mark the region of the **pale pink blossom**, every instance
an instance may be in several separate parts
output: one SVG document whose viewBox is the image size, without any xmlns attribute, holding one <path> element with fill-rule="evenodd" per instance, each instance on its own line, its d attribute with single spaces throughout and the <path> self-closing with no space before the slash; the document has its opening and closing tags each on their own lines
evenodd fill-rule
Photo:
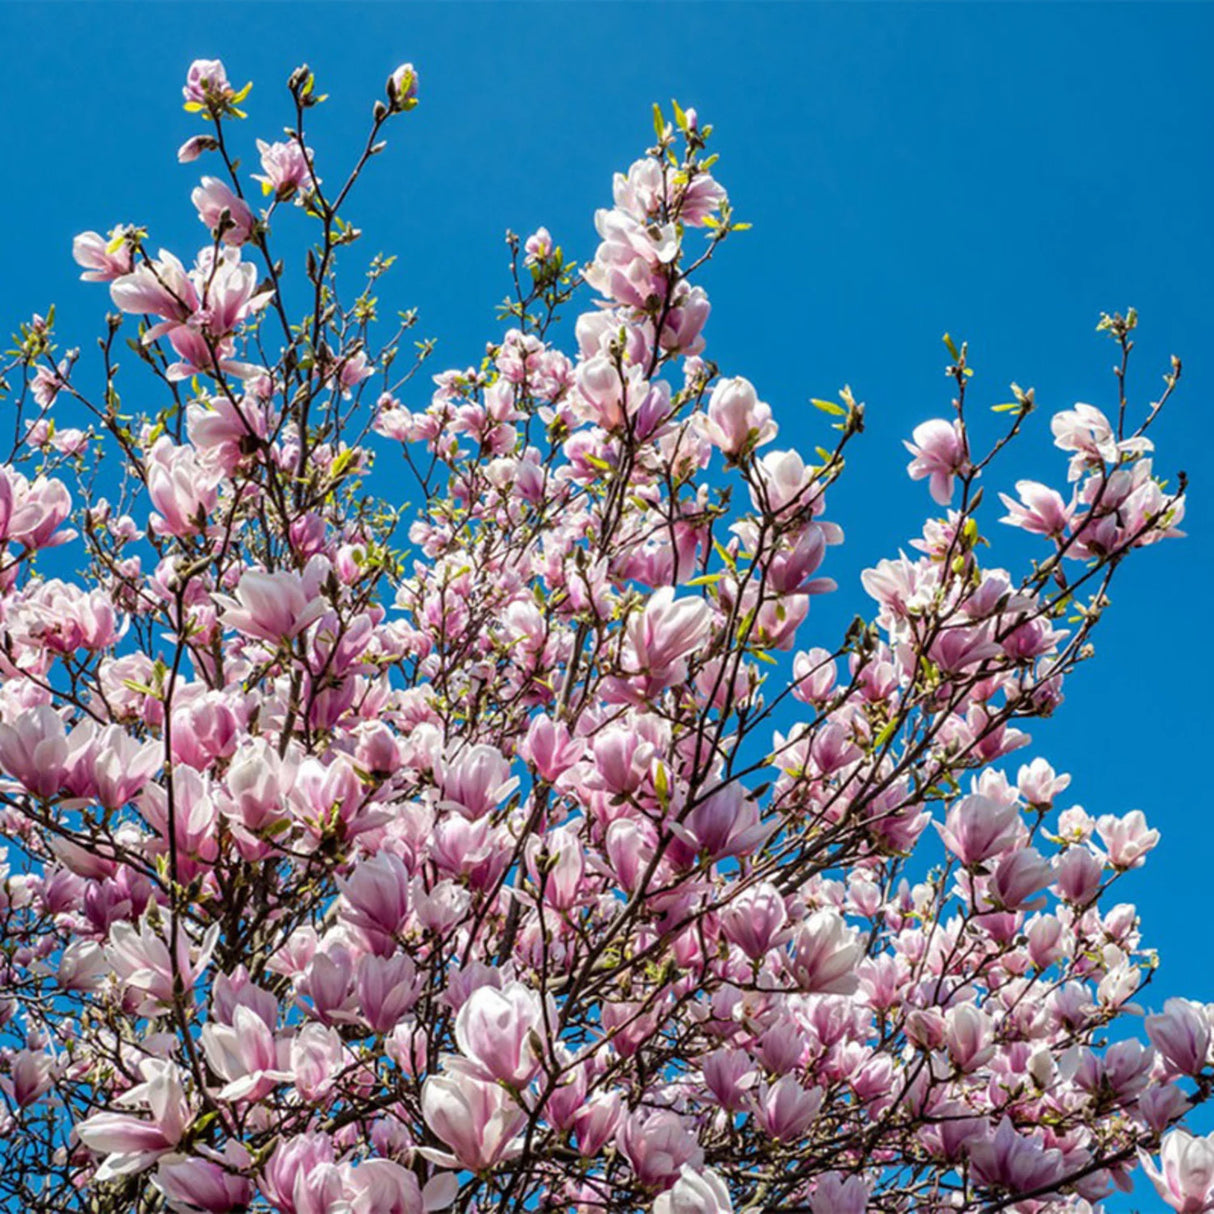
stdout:
<svg viewBox="0 0 1214 1214">
<path fill-rule="evenodd" d="M 1145 1017 L 1145 1029 L 1148 1037 L 1167 1065 L 1174 1073 L 1196 1077 L 1204 1070 L 1209 1059 L 1211 1042 L 1211 1027 L 1209 1014 L 1203 1005 L 1183 998 L 1174 997 L 1165 1001 L 1163 1012 Z"/>
<path fill-rule="evenodd" d="M 908 466 L 908 472 L 912 479 L 930 478 L 930 488 L 933 501 L 946 506 L 952 499 L 954 477 L 965 472 L 970 464 L 964 435 L 958 423 L 936 418 L 915 428 L 912 441 L 905 442 L 906 449 L 915 457 Z"/>
<path fill-rule="evenodd" d="M 288 201 L 300 190 L 307 192 L 320 184 L 320 179 L 315 177 L 312 167 L 312 150 L 303 148 L 297 140 L 269 143 L 259 139 L 257 144 L 264 175 L 254 175 L 254 179 L 260 183 L 264 194 L 272 194 L 277 201 Z"/>
<path fill-rule="evenodd" d="M 480 1080 L 467 1074 L 455 1073 L 427 1077 L 422 1089 L 422 1111 L 427 1124 L 436 1136 L 449 1147 L 458 1166 L 479 1172 L 515 1155 L 522 1149 L 522 1140 L 515 1137 L 527 1120 L 526 1112 L 501 1085 Z"/>
<path fill-rule="evenodd" d="M 73 257 L 84 269 L 80 279 L 90 282 L 108 282 L 130 273 L 132 269 L 132 249 L 127 238 L 128 230 L 123 224 L 111 230 L 107 238 L 93 231 L 87 231 L 75 237 L 73 243 Z"/>
<path fill-rule="evenodd" d="M 123 1106 L 140 1109 L 142 1114 L 97 1111 L 74 1128 L 81 1142 L 91 1151 L 106 1156 L 98 1170 L 98 1178 L 103 1180 L 144 1171 L 178 1144 L 194 1117 L 177 1068 L 172 1062 L 147 1057 L 139 1066 L 143 1081 L 128 1089 L 117 1102 Z"/>
<path fill-rule="evenodd" d="M 678 1181 L 672 1187 L 659 1195 L 654 1202 L 652 1214 L 733 1214 L 734 1209 L 727 1186 L 718 1174 L 709 1169 L 698 1170 L 684 1163 L 680 1169 Z"/>
<path fill-rule="evenodd" d="M 776 428 L 769 405 L 758 399 L 753 384 L 740 377 L 721 380 L 714 389 L 707 408 L 708 433 L 715 445 L 728 455 L 737 457 L 744 449 L 751 450 L 775 437 Z"/>
<path fill-rule="evenodd" d="M 224 623 L 243 634 L 275 644 L 294 638 L 306 629 L 324 613 L 327 604 L 318 594 L 323 573 L 320 566 L 309 565 L 303 576 L 287 569 L 274 572 L 251 570 L 245 572 L 237 586 L 234 598 L 216 596 L 223 610 Z"/>
<path fill-rule="evenodd" d="M 1200 1138 L 1178 1127 L 1163 1137 L 1159 1166 L 1143 1152 L 1140 1156 L 1143 1167 L 1164 1203 L 1179 1214 L 1201 1214 L 1214 1208 L 1214 1135 Z"/>
<path fill-rule="evenodd" d="M 227 245 L 240 245 L 249 240 L 256 223 L 254 215 L 246 203 L 218 178 L 206 176 L 192 194 L 191 199 L 198 212 L 199 220 L 215 235 L 219 236 Z"/>
<path fill-rule="evenodd" d="M 489 1078 L 517 1087 L 525 1085 L 538 1070 L 541 1061 L 535 1046 L 545 1025 L 540 997 L 519 982 L 512 982 L 500 989 L 484 986 L 476 988 L 461 1008 L 455 1022 L 455 1037 L 461 1053 Z"/>
<path fill-rule="evenodd" d="M 188 70 L 183 93 L 186 102 L 203 105 L 215 99 L 227 100 L 233 93 L 223 62 L 218 59 L 197 59 L 192 62 Z"/>
</svg>

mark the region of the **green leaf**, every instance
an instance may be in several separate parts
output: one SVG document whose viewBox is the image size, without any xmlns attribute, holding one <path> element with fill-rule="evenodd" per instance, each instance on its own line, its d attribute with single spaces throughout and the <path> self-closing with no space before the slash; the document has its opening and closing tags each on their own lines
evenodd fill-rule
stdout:
<svg viewBox="0 0 1214 1214">
<path fill-rule="evenodd" d="M 811 398 L 811 402 L 817 409 L 834 416 L 846 416 L 847 410 L 837 403 L 817 398 Z"/>
<path fill-rule="evenodd" d="M 653 106 L 654 130 L 659 141 L 663 140 L 666 125 L 659 104 L 655 102 Z"/>
<path fill-rule="evenodd" d="M 950 334 L 946 332 L 943 336 L 942 340 L 954 360 L 959 359 L 959 352 Z"/>
<path fill-rule="evenodd" d="M 898 723 L 896 719 L 889 722 L 880 732 L 873 741 L 873 751 L 879 751 L 891 740 L 897 728 Z"/>
</svg>

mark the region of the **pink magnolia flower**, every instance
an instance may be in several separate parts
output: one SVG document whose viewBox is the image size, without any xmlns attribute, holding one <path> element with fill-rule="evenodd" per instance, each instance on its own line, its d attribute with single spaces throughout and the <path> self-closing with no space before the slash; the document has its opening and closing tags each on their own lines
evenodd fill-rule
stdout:
<svg viewBox="0 0 1214 1214">
<path fill-rule="evenodd" d="M 719 1175 L 709 1169 L 698 1170 L 684 1163 L 680 1169 L 678 1178 L 672 1188 L 658 1195 L 653 1204 L 653 1214 L 733 1214 L 733 1205 L 726 1185 Z"/>
<path fill-rule="evenodd" d="M 56 1068 L 55 1059 L 46 1052 L 24 1049 L 17 1052 L 10 1063 L 11 1096 L 19 1108 L 26 1108 L 34 1104 L 50 1089 Z"/>
<path fill-rule="evenodd" d="M 80 276 L 81 280 L 91 282 L 110 282 L 131 272 L 133 253 L 127 237 L 129 229 L 124 225 L 120 225 L 109 232 L 108 239 L 93 231 L 87 231 L 76 236 L 73 241 L 73 256 L 75 261 L 85 269 Z"/>
<path fill-rule="evenodd" d="M 1029 480 L 1019 480 L 1015 487 L 1020 499 L 1019 503 L 1003 492 L 999 496 L 1009 513 L 1000 521 L 1020 528 L 1028 533 L 1057 537 L 1062 536 L 1071 524 L 1075 509 L 1074 501 L 1068 506 L 1057 491 L 1037 482 Z"/>
<path fill-rule="evenodd" d="M 857 965 L 863 955 L 864 947 L 854 930 L 847 927 L 842 917 L 834 910 L 825 908 L 816 911 L 797 927 L 791 941 L 790 970 L 803 991 L 821 994 L 852 994 L 858 987 Z"/>
<path fill-rule="evenodd" d="M 949 1010 L 944 1019 L 944 1044 L 953 1063 L 963 1072 L 973 1071 L 990 1060 L 995 1053 L 990 1018 L 979 1008 L 972 1004 L 964 1003 Z"/>
<path fill-rule="evenodd" d="M 349 1067 L 354 1059 L 336 1028 L 314 1023 L 304 1025 L 290 1040 L 287 1071 L 296 1091 L 306 1101 L 317 1103 L 324 1101 L 331 1091 L 341 1072 Z"/>
<path fill-rule="evenodd" d="M 35 402 L 44 410 L 50 407 L 61 390 L 67 383 L 66 377 L 71 365 L 70 361 L 66 359 L 60 361 L 55 368 L 44 365 L 39 366 L 30 385 Z"/>
<path fill-rule="evenodd" d="M 272 1028 L 255 1012 L 246 1006 L 237 1006 L 233 1012 L 231 1025 L 208 1023 L 203 1026 L 200 1036 L 203 1049 L 211 1066 L 220 1077 L 228 1081 L 216 1094 L 222 1100 L 255 1102 L 267 1095 L 279 1084 L 292 1079 L 292 1072 L 283 1065 L 287 1062 L 286 1044 L 277 1042 Z"/>
<path fill-rule="evenodd" d="M 149 1116 L 103 1111 L 94 1114 L 77 1125 L 76 1132 L 81 1142 L 92 1152 L 106 1156 L 97 1172 L 98 1180 L 106 1180 L 145 1170 L 177 1145 L 194 1117 L 177 1068 L 172 1062 L 147 1057 L 139 1065 L 143 1081 L 127 1090 L 117 1101 L 121 1105 L 143 1108 Z"/>
<path fill-rule="evenodd" d="M 869 1184 L 862 1175 L 845 1176 L 837 1172 L 827 1172 L 818 1177 L 810 1203 L 811 1214 L 865 1214 L 868 1208 Z"/>
<path fill-rule="evenodd" d="M 421 982 L 414 964 L 408 955 L 398 954 L 386 957 L 368 954 L 359 959 L 356 977 L 358 1003 L 362 1018 L 374 1032 L 386 1034 L 392 1032 L 414 1005 L 421 991 Z"/>
<path fill-rule="evenodd" d="M 282 1139 L 266 1163 L 259 1181 L 259 1188 L 280 1214 L 339 1214 L 345 1203 L 345 1178 L 335 1159 L 332 1139 L 326 1133 L 310 1132 Z"/>
<path fill-rule="evenodd" d="M 253 1200 L 252 1182 L 237 1170 L 248 1166 L 249 1160 L 238 1144 L 229 1143 L 224 1153 L 216 1159 L 172 1153 L 160 1158 L 154 1180 L 172 1209 L 183 1214 L 194 1214 L 199 1211 L 209 1214 L 229 1214 L 233 1210 L 248 1206 Z"/>
<path fill-rule="evenodd" d="M 112 811 L 119 809 L 131 801 L 163 763 L 163 747 L 153 740 L 141 742 L 120 725 L 107 725 L 98 730 L 90 719 L 75 728 L 71 736 L 71 769 L 68 774 L 67 785 L 75 794 L 94 797 L 106 808 Z"/>
<path fill-rule="evenodd" d="M 715 860 L 752 853 L 779 825 L 775 820 L 764 824 L 760 819 L 758 804 L 741 784 L 732 782 L 706 791 L 681 821 L 672 823 L 670 828 L 682 842 L 696 853 L 703 853 Z"/>
<path fill-rule="evenodd" d="M 1051 420 L 1051 429 L 1055 437 L 1055 445 L 1061 450 L 1073 452 L 1070 467 L 1069 480 L 1077 480 L 1085 468 L 1108 463 L 1116 463 L 1118 458 L 1118 445 L 1109 421 L 1099 409 L 1085 403 L 1077 403 L 1072 410 L 1058 411 Z"/>
<path fill-rule="evenodd" d="M 577 1110 L 573 1117 L 573 1127 L 576 1134 L 579 1154 L 587 1159 L 596 1157 L 618 1131 L 623 1113 L 622 1102 L 618 1092 L 600 1092 L 596 1093 Z"/>
<path fill-rule="evenodd" d="M 651 1112 L 637 1110 L 624 1119 L 617 1135 L 618 1146 L 630 1163 L 641 1185 L 651 1189 L 669 1187 L 680 1175 L 684 1164 L 698 1169 L 703 1159 L 703 1152 L 689 1124 L 672 1110 L 659 1109 Z"/>
<path fill-rule="evenodd" d="M 157 260 L 141 263 L 126 274 L 112 278 L 110 291 L 114 304 L 124 312 L 159 316 L 165 321 L 184 323 L 202 303 L 192 274 L 187 273 L 182 263 L 170 253 L 162 249 Z M 164 326 L 155 326 L 153 330 L 166 331 Z"/>
<path fill-rule="evenodd" d="M 327 604 L 318 592 L 328 569 L 322 558 L 313 558 L 302 575 L 289 570 L 270 572 L 247 570 L 238 583 L 234 598 L 216 595 L 216 600 L 223 609 L 223 620 L 226 625 L 244 634 L 276 645 L 299 635 L 325 612 Z"/>
<path fill-rule="evenodd" d="M 404 926 L 409 914 L 409 871 L 398 856 L 386 851 L 356 864 L 351 875 L 346 878 L 337 878 L 342 897 L 342 915 L 345 921 L 362 928 L 377 937 L 394 937 Z"/>
<path fill-rule="evenodd" d="M 469 819 L 480 818 L 492 812 L 518 785 L 518 778 L 510 776 L 510 762 L 496 749 L 486 744 L 478 744 L 460 750 L 439 764 L 439 784 L 445 802 Z"/>
<path fill-rule="evenodd" d="M 728 939 L 739 946 L 751 960 L 760 960 L 781 938 L 782 929 L 788 919 L 784 898 L 773 884 L 764 882 L 747 889 L 720 912 L 721 930 Z"/>
<path fill-rule="evenodd" d="M 758 399 L 753 385 L 743 377 L 721 380 L 714 389 L 707 408 L 708 433 L 711 440 L 727 455 L 736 456 L 744 449 L 752 449 L 775 438 L 777 430 L 769 406 Z"/>
<path fill-rule="evenodd" d="M 740 1049 L 726 1049 L 722 1048 L 703 1056 L 701 1070 L 704 1085 L 721 1107 L 730 1112 L 738 1112 L 747 1106 L 751 1100 L 750 1091 L 759 1080 L 759 1070 L 754 1060 L 747 1051 Z"/>
<path fill-rule="evenodd" d="M 809 492 L 815 481 L 813 470 L 807 467 L 798 452 L 792 450 L 768 453 L 754 466 L 755 479 L 750 489 L 752 503 L 756 510 L 767 511 L 774 515 L 792 514 L 808 505 L 814 496 Z"/>
<path fill-rule="evenodd" d="M 264 403 L 249 392 L 238 403 L 222 395 L 189 403 L 186 408 L 186 423 L 190 441 L 204 458 L 215 462 L 224 472 L 231 472 L 245 459 L 257 450 L 270 434 L 272 418 Z"/>
<path fill-rule="evenodd" d="M 1035 896 L 1053 880 L 1054 868 L 1051 860 L 1043 856 L 1034 848 L 1021 848 L 1001 858 L 989 882 L 988 893 L 997 907 L 1007 910 L 1038 909 L 1046 899 L 1034 902 Z"/>
<path fill-rule="evenodd" d="M 686 357 L 698 355 L 704 350 L 706 344 L 702 333 L 711 312 L 711 305 L 706 292 L 699 286 L 687 288 L 685 279 L 677 289 L 658 336 L 659 344 L 663 350 L 676 352 Z M 775 434 L 774 425 L 771 436 Z"/>
<path fill-rule="evenodd" d="M 1017 786 L 1023 798 L 1031 805 L 1045 807 L 1052 805 L 1057 794 L 1066 789 L 1072 780 L 1068 774 L 1058 775 L 1045 759 L 1036 758 L 1031 763 L 1020 768 L 1017 777 Z"/>
<path fill-rule="evenodd" d="M 115 922 L 110 933 L 110 942 L 105 951 L 108 961 L 130 995 L 137 1010 L 143 1015 L 153 1016 L 162 1014 L 173 1006 L 175 981 L 178 977 L 186 993 L 192 993 L 195 983 L 208 965 L 219 936 L 219 924 L 215 923 L 195 946 L 189 932 L 183 924 L 177 934 L 175 960 L 169 946 L 172 936 L 171 924 L 164 926 L 163 933 L 145 917 L 137 927 L 126 921 Z"/>
<path fill-rule="evenodd" d="M 350 1214 L 423 1214 L 427 1209 L 442 1208 L 427 1202 L 414 1172 L 391 1159 L 371 1158 L 348 1170 L 347 1192 L 351 1195 Z"/>
<path fill-rule="evenodd" d="M 712 625 L 711 607 L 701 598 L 685 598 L 675 601 L 673 587 L 662 587 L 652 594 L 642 611 L 630 617 L 627 626 L 627 651 L 625 659 L 628 669 L 658 675 L 666 674 L 706 640 Z"/>
<path fill-rule="evenodd" d="M 1209 1059 L 1211 1042 L 1211 1029 L 1210 1018 L 1204 1006 L 1186 999 L 1175 997 L 1165 1001 L 1163 1013 L 1148 1015 L 1145 1020 L 1145 1028 L 1148 1038 L 1173 1073 L 1196 1077 L 1203 1071 Z"/>
<path fill-rule="evenodd" d="M 320 184 L 320 179 L 315 177 L 312 167 L 312 151 L 301 147 L 297 140 L 269 143 L 258 139 L 257 144 L 264 175 L 254 175 L 254 179 L 260 183 L 264 194 L 272 194 L 278 202 L 290 200 L 301 188 L 306 192 Z"/>
<path fill-rule="evenodd" d="M 217 149 L 218 141 L 212 136 L 201 134 L 193 136 L 180 146 L 177 153 L 178 163 L 191 163 L 205 152 Z"/>
<path fill-rule="evenodd" d="M 219 234 L 226 213 L 227 219 L 221 235 L 222 240 L 228 245 L 241 245 L 248 241 L 255 227 L 256 220 L 249 206 L 220 179 L 204 175 L 200 186 L 193 191 L 191 199 L 198 213 L 199 220 L 214 234 Z"/>
<path fill-rule="evenodd" d="M 180 261 L 163 249 L 158 260 L 141 264 L 111 283 L 111 297 L 124 313 L 159 315 L 161 322 L 151 327 L 143 337 L 146 344 L 166 336 L 181 361 L 169 365 L 166 374 L 174 381 L 199 373 L 229 372 L 241 378 L 254 378 L 262 373 L 259 369 L 232 359 L 236 326 L 268 304 L 274 292 L 258 290 L 258 271 L 252 263 L 241 262 L 239 247 L 227 246 L 217 252 L 209 247 L 201 250 L 194 268 L 187 272 Z"/>
<path fill-rule="evenodd" d="M 1024 830 L 1016 802 L 1000 803 L 980 794 L 972 794 L 957 802 L 950 808 L 944 827 L 936 826 L 947 847 L 967 866 L 980 863 L 1011 848 Z"/>
<path fill-rule="evenodd" d="M 223 62 L 218 59 L 209 60 L 199 59 L 192 62 L 187 73 L 186 83 L 183 87 L 183 96 L 186 102 L 204 106 L 212 100 L 226 100 L 232 97 L 234 92 L 229 82 Z"/>
<path fill-rule="evenodd" d="M 552 831 L 542 839 L 533 836 L 528 842 L 524 854 L 529 876 L 537 889 L 541 890 L 545 903 L 560 911 L 572 909 L 582 895 L 585 872 L 584 843 L 575 826 L 568 825 Z"/>
<path fill-rule="evenodd" d="M 1086 846 L 1069 846 L 1055 863 L 1055 888 L 1061 898 L 1077 906 L 1087 905 L 1096 895 L 1102 884 L 1104 876 L 1104 865 Z"/>
<path fill-rule="evenodd" d="M 58 529 L 71 512 L 71 497 L 65 485 L 58 479 L 39 477 L 31 483 L 18 473 L 7 472 L 0 485 L 0 522 L 4 521 L 2 507 L 7 507 L 7 529 L 0 529 L 0 534 L 32 551 L 60 545 L 75 537 L 76 531 Z"/>
<path fill-rule="evenodd" d="M 1103 815 L 1097 819 L 1096 830 L 1108 851 L 1110 860 L 1119 870 L 1140 867 L 1145 855 L 1156 846 L 1160 838 L 1159 830 L 1148 829 L 1145 817 L 1141 811 L 1136 810 L 1120 818 L 1114 815 Z"/>
<path fill-rule="evenodd" d="M 554 248 L 554 244 L 550 233 L 546 227 L 539 227 L 526 241 L 524 246 L 525 256 L 525 264 L 529 267 L 536 265 L 550 257 Z"/>
<path fill-rule="evenodd" d="M 1180 1214 L 1201 1214 L 1214 1208 L 1214 1135 L 1203 1138 L 1196 1137 L 1179 1127 L 1167 1133 L 1163 1139 L 1159 1166 L 1145 1153 L 1140 1154 L 1142 1165 L 1165 1204 Z"/>
<path fill-rule="evenodd" d="M 1003 1117 L 994 1133 L 970 1141 L 968 1149 L 971 1165 L 978 1180 L 984 1184 L 1000 1186 L 1016 1193 L 1035 1191 L 1055 1181 L 1061 1181 L 1067 1172 L 1061 1150 L 1044 1148 L 1036 1139 L 1019 1133 L 1008 1117 Z"/>
<path fill-rule="evenodd" d="M 197 454 L 190 446 L 176 446 L 168 436 L 161 436 L 149 453 L 147 461 L 147 482 L 149 498 L 160 515 L 152 520 L 154 529 L 161 534 L 184 537 L 196 534 L 205 527 L 208 516 L 214 509 L 218 498 L 216 477 L 202 466 Z"/>
<path fill-rule="evenodd" d="M 0 723 L 0 766 L 29 790 L 35 797 L 50 798 L 61 790 L 68 767 L 68 740 L 63 720 L 50 705 L 41 705 L 23 713 L 11 723 Z"/>
<path fill-rule="evenodd" d="M 480 1173 L 522 1150 L 522 1141 L 514 1137 L 527 1121 L 527 1114 L 503 1087 L 459 1072 L 428 1076 L 422 1088 L 422 1110 L 426 1123 L 436 1136 L 449 1147 L 458 1166 Z"/>
<path fill-rule="evenodd" d="M 572 738 L 566 725 L 545 714 L 540 714 L 532 719 L 520 750 L 522 757 L 534 765 L 541 778 L 553 783 L 581 757 L 584 743 Z"/>
<path fill-rule="evenodd" d="M 756 1118 L 766 1133 L 781 1142 L 793 1142 L 805 1135 L 821 1107 L 824 1095 L 820 1089 L 806 1090 L 793 1075 L 785 1075 L 772 1085 L 761 1088 L 756 1101 Z"/>
<path fill-rule="evenodd" d="M 296 753 L 289 749 L 284 756 L 265 739 L 245 737 L 232 757 L 226 773 L 226 783 L 233 807 L 226 812 L 233 813 L 248 830 L 257 831 L 287 816 L 286 793 L 293 786 L 298 765 Z"/>
<path fill-rule="evenodd" d="M 915 428 L 912 441 L 903 443 L 914 457 L 907 470 L 913 480 L 930 478 L 930 489 L 933 500 L 942 505 L 947 505 L 952 497 L 954 476 L 965 472 L 969 463 L 968 451 L 959 423 L 933 419 Z"/>
<path fill-rule="evenodd" d="M 462 1054 L 487 1077 L 517 1088 L 527 1084 L 539 1068 L 540 1062 L 537 1046 L 545 1026 L 540 997 L 521 983 L 512 981 L 499 990 L 489 986 L 477 987 L 461 1007 L 455 1025 L 456 1042 Z"/>
</svg>

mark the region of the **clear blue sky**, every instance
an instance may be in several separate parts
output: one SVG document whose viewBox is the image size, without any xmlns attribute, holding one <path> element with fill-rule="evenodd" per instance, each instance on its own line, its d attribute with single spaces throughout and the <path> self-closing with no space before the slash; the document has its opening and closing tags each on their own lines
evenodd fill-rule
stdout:
<svg viewBox="0 0 1214 1214">
<path fill-rule="evenodd" d="M 74 232 L 135 219 L 176 252 L 193 253 L 201 232 L 187 198 L 202 165 L 177 166 L 174 150 L 198 126 L 180 107 L 180 81 L 191 58 L 222 56 L 234 81 L 255 80 L 246 135 L 274 138 L 286 119 L 281 81 L 306 60 L 332 99 L 315 117 L 317 149 L 350 151 L 391 67 L 411 59 L 421 71 L 423 105 L 400 123 L 351 213 L 372 247 L 400 254 L 393 303 L 422 306 L 421 331 L 440 339 L 440 365 L 468 365 L 496 331 L 492 307 L 506 291 L 503 230 L 547 225 L 572 256 L 593 253 L 592 208 L 609 203 L 611 171 L 627 165 L 651 137 L 650 103 L 676 96 L 716 126 L 721 177 L 752 231 L 729 243 L 707 281 L 714 302 L 708 351 L 728 371 L 753 378 L 794 441 L 813 442 L 823 419 L 804 402 L 851 383 L 871 422 L 830 509 L 850 538 L 831 570 L 843 585 L 833 602 L 817 601 L 808 639 L 829 641 L 864 601 L 857 572 L 903 543 L 928 494 L 905 480 L 901 436 L 947 406 L 942 332 L 971 340 L 975 398 L 998 402 L 1013 378 L 1039 393 L 1025 454 L 987 489 L 1008 489 L 1015 475 L 1061 476 L 1048 439 L 1048 411 L 1082 400 L 1110 403 L 1112 347 L 1092 331 L 1100 311 L 1138 307 L 1143 320 L 1133 392 L 1148 401 L 1173 350 L 1185 359 L 1184 391 L 1157 433 L 1159 467 L 1190 473 L 1189 539 L 1146 553 L 1125 572 L 1097 641 L 1098 657 L 1071 681 L 1061 715 L 1037 732 L 1041 752 L 1075 777 L 1070 794 L 1095 814 L 1142 808 L 1165 836 L 1147 869 L 1125 883 L 1165 961 L 1156 991 L 1214 999 L 1209 926 L 1211 714 L 1205 632 L 1214 582 L 1214 447 L 1208 437 L 1214 391 L 1214 167 L 1214 8 L 1195 4 L 390 4 L 0 4 L 0 44 L 8 49 L 0 108 L 0 229 L 7 233 L 1 295 L 7 328 L 55 299 L 69 340 L 91 340 L 106 304 L 101 292 L 76 284 L 69 243 Z"/>
</svg>

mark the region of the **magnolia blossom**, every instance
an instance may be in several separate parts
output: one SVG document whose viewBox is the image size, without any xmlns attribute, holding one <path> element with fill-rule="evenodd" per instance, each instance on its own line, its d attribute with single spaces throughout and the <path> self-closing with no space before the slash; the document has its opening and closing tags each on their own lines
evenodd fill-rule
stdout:
<svg viewBox="0 0 1214 1214">
<path fill-rule="evenodd" d="M 103 1180 L 138 1172 L 148 1167 L 178 1144 L 194 1116 L 176 1066 L 169 1062 L 148 1057 L 139 1066 L 143 1081 L 129 1088 L 118 1101 L 123 1106 L 141 1109 L 143 1114 L 97 1112 L 75 1126 L 79 1140 L 91 1151 L 106 1156 L 98 1170 L 98 1178 Z"/>
<path fill-rule="evenodd" d="M 968 464 L 968 455 L 964 435 L 958 423 L 935 419 L 918 426 L 913 433 L 913 440 L 904 444 L 915 457 L 908 466 L 908 473 L 914 479 L 930 478 L 930 489 L 934 501 L 941 505 L 947 505 L 952 499 L 954 477 L 964 472 Z"/>
<path fill-rule="evenodd" d="M 758 400 L 753 384 L 741 377 L 720 381 L 714 389 L 707 410 L 709 436 L 727 455 L 736 456 L 745 448 L 758 446 L 775 438 L 776 430 L 769 405 Z"/>
<path fill-rule="evenodd" d="M 212 233 L 220 235 L 226 244 L 241 245 L 249 239 L 254 227 L 255 219 L 248 205 L 220 180 L 212 177 L 203 177 L 201 185 L 195 189 L 191 196 L 201 221 Z"/>
<path fill-rule="evenodd" d="M 458 1072 L 450 1075 L 434 1075 L 427 1079 L 422 1089 L 422 1109 L 427 1124 L 437 1137 L 449 1147 L 458 1165 L 478 1172 L 518 1153 L 523 1144 L 515 1136 L 526 1122 L 526 1112 L 503 1087 Z"/>
<path fill-rule="evenodd" d="M 323 574 L 319 566 L 311 566 L 304 576 L 285 570 L 270 573 L 253 570 L 246 572 L 237 586 L 234 598 L 221 597 L 227 623 L 245 634 L 274 644 L 292 639 L 307 628 L 324 613 L 326 604 L 319 596 L 319 582 Z"/>
<path fill-rule="evenodd" d="M 519 982 L 508 984 L 500 990 L 487 986 L 477 988 L 459 1010 L 455 1027 L 456 1041 L 463 1055 L 478 1066 L 487 1076 L 515 1087 L 525 1084 L 535 1073 L 541 1063 L 536 1048 L 543 1025 L 543 1013 L 539 998 Z"/>
<path fill-rule="evenodd" d="M 205 104 L 214 99 L 225 99 L 231 95 L 233 91 L 229 83 L 223 62 L 218 59 L 211 60 L 199 59 L 191 62 L 183 90 L 183 95 L 187 103 Z"/>
<path fill-rule="evenodd" d="M 1159 1166 L 1145 1153 L 1142 1158 L 1143 1167 L 1165 1204 L 1180 1214 L 1199 1214 L 1214 1208 L 1214 1136 L 1199 1138 L 1182 1129 L 1174 1129 L 1164 1136 Z"/>
<path fill-rule="evenodd" d="M 72 249 L 74 260 L 85 269 L 80 279 L 90 282 L 108 282 L 130 273 L 132 269 L 132 252 L 127 239 L 128 228 L 120 224 L 104 237 L 93 231 L 84 232 L 74 238 Z"/>
<path fill-rule="evenodd" d="M 254 180 L 259 181 L 265 194 L 272 194 L 277 201 L 286 201 L 296 195 L 297 191 L 313 189 L 321 183 L 312 170 L 312 151 L 293 141 L 268 143 L 258 139 L 257 144 L 264 175 L 254 175 Z"/>
<path fill-rule="evenodd" d="M 708 1169 L 697 1171 L 684 1163 L 680 1169 L 679 1178 L 672 1188 L 660 1194 L 653 1204 L 653 1214 L 732 1214 L 734 1209 L 727 1187 L 719 1175 Z"/>
</svg>

